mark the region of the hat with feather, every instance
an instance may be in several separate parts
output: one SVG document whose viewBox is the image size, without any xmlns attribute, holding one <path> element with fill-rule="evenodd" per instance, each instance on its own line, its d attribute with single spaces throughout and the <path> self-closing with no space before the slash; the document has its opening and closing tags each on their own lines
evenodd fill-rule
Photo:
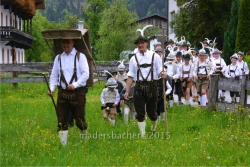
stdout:
<svg viewBox="0 0 250 167">
<path fill-rule="evenodd" d="M 139 31 L 141 33 L 134 42 L 135 46 L 136 45 L 140 42 L 149 42 L 147 38 L 144 36 L 144 32 L 148 27 L 152 27 L 154 25 L 148 25 L 146 26 L 142 29 L 137 29 L 136 33 L 137 32 Z"/>
</svg>

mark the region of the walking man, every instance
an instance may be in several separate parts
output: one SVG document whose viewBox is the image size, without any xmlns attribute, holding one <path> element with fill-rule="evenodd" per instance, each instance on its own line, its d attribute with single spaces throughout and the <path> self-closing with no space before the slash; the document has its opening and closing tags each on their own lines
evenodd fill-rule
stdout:
<svg viewBox="0 0 250 167">
<path fill-rule="evenodd" d="M 124 95 L 124 99 L 128 99 L 130 87 L 135 79 L 136 83 L 134 89 L 134 104 L 137 115 L 136 118 L 138 121 L 138 126 L 140 130 L 141 136 L 144 137 L 145 133 L 145 128 L 146 124 L 145 119 L 145 105 L 146 107 L 146 111 L 148 116 L 152 122 L 151 132 L 156 130 L 157 111 L 156 113 L 158 93 L 157 88 L 157 82 L 160 76 L 166 73 L 162 73 L 162 60 L 159 55 L 154 52 L 147 49 L 148 43 L 148 39 L 143 36 L 139 36 L 134 42 L 137 46 L 139 52 L 137 53 L 130 59 L 129 66 L 128 78 L 126 84 L 126 91 Z"/>
<path fill-rule="evenodd" d="M 56 111 L 58 122 L 57 129 L 62 145 L 67 145 L 68 127 L 68 122 L 69 112 L 70 110 L 73 114 L 76 122 L 76 126 L 80 129 L 82 134 L 85 135 L 87 134 L 87 125 L 85 117 L 86 92 L 87 90 L 86 83 L 89 77 L 89 68 L 86 56 L 82 53 L 78 52 L 74 47 L 74 41 L 71 39 L 62 39 L 62 48 L 64 52 L 56 56 L 50 78 L 50 90 L 48 93 L 49 96 L 53 96 L 53 92 L 55 91 L 56 87 L 58 87 L 58 95 Z"/>
</svg>

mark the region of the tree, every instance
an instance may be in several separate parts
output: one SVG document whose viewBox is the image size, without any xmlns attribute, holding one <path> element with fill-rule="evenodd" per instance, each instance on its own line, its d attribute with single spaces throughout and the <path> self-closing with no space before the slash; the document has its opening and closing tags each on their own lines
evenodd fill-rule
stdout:
<svg viewBox="0 0 250 167">
<path fill-rule="evenodd" d="M 204 41 L 204 38 L 214 39 L 216 37 L 217 39 L 216 41 L 218 49 L 222 49 L 223 41 L 223 35 L 230 16 L 230 9 L 232 0 L 225 1 L 223 0 L 191 0 L 190 2 L 183 5 L 183 9 L 177 14 L 175 18 L 177 18 L 171 25 L 176 29 L 180 29 L 176 32 L 176 36 L 179 38 L 185 34 L 187 38 L 193 45 L 197 46 L 201 46 L 199 42 Z"/>
<path fill-rule="evenodd" d="M 226 32 L 224 34 L 224 40 L 223 51 L 224 59 L 228 65 L 230 62 L 230 56 L 234 54 L 235 52 L 236 35 L 238 20 L 238 13 L 240 2 L 240 0 L 235 0 L 232 2 L 231 13 L 231 17 L 228 25 L 227 28 Z"/>
<path fill-rule="evenodd" d="M 46 18 L 42 16 L 40 12 L 37 11 L 35 16 L 32 21 L 33 27 L 32 32 L 32 36 L 36 38 L 37 39 L 32 42 L 32 47 L 29 49 L 25 51 L 25 58 L 28 62 L 35 61 L 40 61 L 42 60 L 41 57 L 42 54 L 49 54 L 51 53 L 48 47 L 42 37 L 42 36 L 41 32 L 46 29 L 53 27 L 53 26 Z M 51 55 L 51 59 L 52 61 L 52 57 Z"/>
<path fill-rule="evenodd" d="M 60 23 L 62 27 L 68 29 L 72 29 L 73 27 L 73 29 L 77 28 L 77 24 L 79 20 L 78 16 L 77 14 L 73 14 L 69 13 L 67 9 L 64 9 L 62 12 L 64 16 L 64 18 L 59 20 Z"/>
<path fill-rule="evenodd" d="M 119 55 L 122 51 L 130 48 L 131 44 L 134 39 L 135 33 L 137 27 L 136 26 L 131 28 L 131 24 L 135 22 L 138 17 L 135 12 L 131 12 L 127 9 L 126 4 L 126 0 L 115 0 L 111 3 L 110 8 L 106 9 L 103 15 L 98 33 L 100 37 L 100 38 L 97 42 L 98 56 L 96 57 L 100 60 L 119 60 Z"/>
<path fill-rule="evenodd" d="M 237 32 L 236 39 L 236 47 L 235 51 L 238 52 L 238 51 L 247 52 L 249 49 L 250 51 L 250 41 L 249 43 L 250 35 L 249 31 L 250 27 L 250 9 L 249 0 L 241 0 L 239 9 L 238 20 Z"/>
<path fill-rule="evenodd" d="M 99 39 L 98 31 L 100 27 L 100 23 L 103 16 L 103 11 L 108 7 L 108 3 L 107 1 L 99 0 L 86 0 L 86 2 L 83 7 L 83 12 L 85 24 L 88 29 L 89 29 L 91 42 L 92 50 L 92 55 L 95 60 L 96 58 L 97 53 L 96 46 L 96 41 L 100 40 Z"/>
</svg>

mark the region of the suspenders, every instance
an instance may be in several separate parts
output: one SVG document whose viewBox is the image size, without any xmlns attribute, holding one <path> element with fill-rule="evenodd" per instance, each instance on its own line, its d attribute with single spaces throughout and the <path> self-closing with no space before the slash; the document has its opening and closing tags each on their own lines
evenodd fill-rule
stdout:
<svg viewBox="0 0 250 167">
<path fill-rule="evenodd" d="M 73 80 L 77 81 L 77 72 L 76 63 L 76 59 L 77 57 L 79 61 L 80 53 L 81 52 L 77 52 L 74 59 L 74 72 L 70 81 L 69 84 L 72 84 Z M 61 55 L 59 55 L 58 60 L 60 63 L 60 85 L 61 87 L 61 82 L 62 82 L 66 85 L 66 89 L 68 87 L 68 83 L 67 83 L 63 73 L 61 62 Z"/>
<path fill-rule="evenodd" d="M 208 74 L 207 71 L 206 66 L 203 66 L 199 67 L 199 62 L 198 60 L 198 65 L 197 76 L 200 68 L 205 68 L 206 74 L 207 75 Z M 206 65 L 206 61 L 205 59 L 205 63 Z"/>
<path fill-rule="evenodd" d="M 143 81 L 147 81 L 149 75 L 151 72 L 151 80 L 153 80 L 153 68 L 154 58 L 155 52 L 152 57 L 152 59 L 151 64 L 142 64 L 140 65 L 138 61 L 136 54 L 135 57 L 135 61 L 136 59 L 138 69 L 137 70 L 137 80 L 139 80 L 139 74 L 140 74 L 143 80 Z M 151 67 L 149 72 L 146 78 L 143 77 L 142 73 L 140 68 L 148 68 L 146 67 Z"/>
</svg>

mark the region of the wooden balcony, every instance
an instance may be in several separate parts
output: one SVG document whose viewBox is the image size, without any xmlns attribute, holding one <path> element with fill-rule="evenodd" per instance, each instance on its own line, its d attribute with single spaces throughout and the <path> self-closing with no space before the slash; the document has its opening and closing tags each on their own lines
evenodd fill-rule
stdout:
<svg viewBox="0 0 250 167">
<path fill-rule="evenodd" d="M 0 26 L 1 34 L 1 41 L 5 41 L 7 43 L 4 45 L 24 49 L 29 49 L 32 45 L 32 41 L 36 39 L 35 38 L 31 36 L 31 35 L 21 31 L 13 27 L 7 26 Z"/>
</svg>

